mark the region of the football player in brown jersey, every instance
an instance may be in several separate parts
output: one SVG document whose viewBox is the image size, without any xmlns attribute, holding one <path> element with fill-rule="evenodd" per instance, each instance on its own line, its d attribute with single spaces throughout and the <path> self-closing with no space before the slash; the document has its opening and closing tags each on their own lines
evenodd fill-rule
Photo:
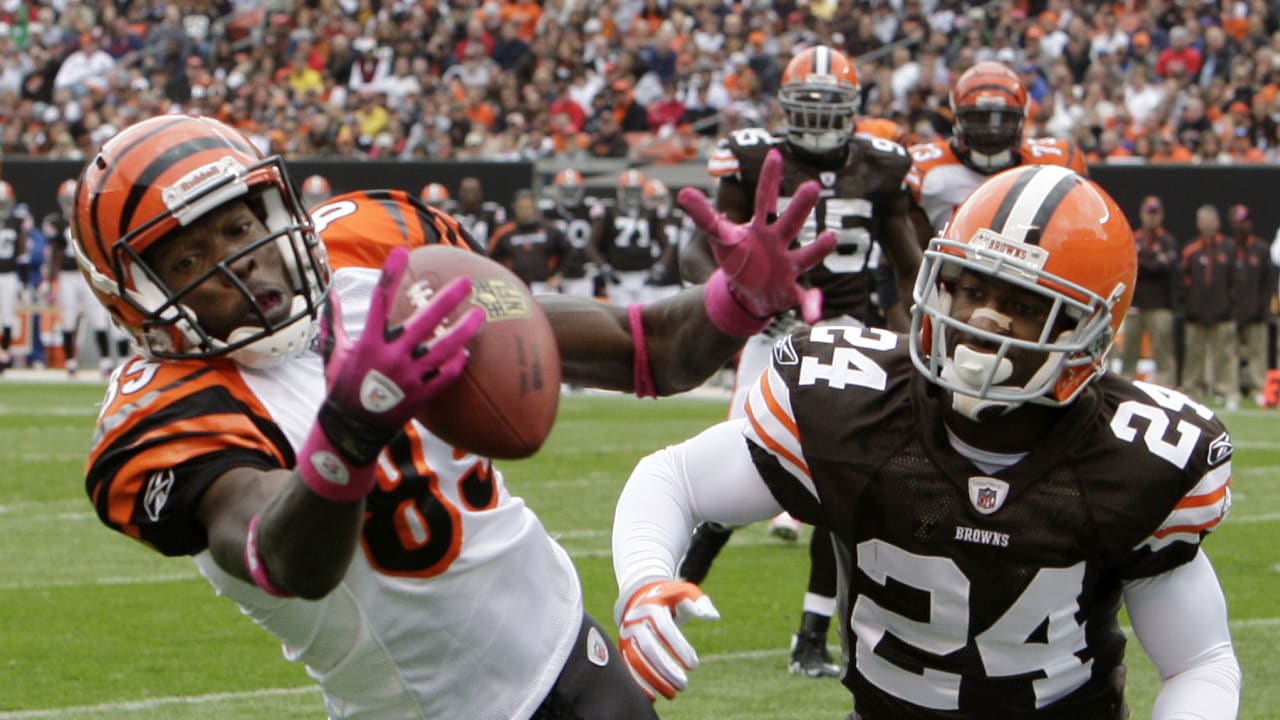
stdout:
<svg viewBox="0 0 1280 720">
<path fill-rule="evenodd" d="M 853 322 L 881 326 L 893 303 L 879 281 L 887 253 L 897 280 L 897 297 L 908 298 L 921 257 L 909 218 L 910 198 L 902 183 L 912 164 L 902 146 L 880 134 L 856 132 L 860 85 L 855 66 L 843 53 L 823 45 L 798 52 L 785 67 L 777 97 L 787 117 L 786 137 L 776 137 L 758 128 L 739 129 L 723 140 L 709 159 L 708 170 L 717 181 L 716 206 L 731 218 L 743 220 L 762 210 L 752 204 L 762 162 L 769 149 L 778 148 L 785 160 L 778 210 L 783 208 L 796 187 L 808 180 L 818 180 L 823 191 L 798 241 L 806 244 L 821 230 L 834 230 L 838 239 L 837 249 L 807 276 L 805 282 L 823 291 L 822 322 Z M 810 537 L 811 571 L 798 632 L 792 639 L 789 671 L 814 677 L 836 676 L 839 669 L 826 648 L 827 632 L 835 605 L 835 564 L 825 532 L 818 527 Z M 772 343 L 790 327 L 780 322 L 746 344 L 737 365 L 736 382 L 729 408 L 730 418 L 742 416 L 746 393 L 767 365 Z M 681 574 L 700 583 L 733 530 L 713 524 L 699 527 Z M 700 282 L 713 268 L 702 237 L 696 237 L 681 258 L 682 272 L 689 281 Z M 799 524 L 782 514 L 771 523 L 771 531 L 785 538 L 795 538 Z M 865 125 L 884 133 L 877 123 Z"/>
<path fill-rule="evenodd" d="M 1065 166 L 1087 177 L 1083 154 L 1072 141 L 1053 138 L 1022 139 L 1028 104 L 1028 94 L 1016 72 L 999 61 L 984 61 L 975 64 L 959 77 L 950 98 L 954 116 L 952 137 L 912 146 L 909 150 L 913 166 L 906 180 L 913 198 L 912 219 L 916 227 L 917 238 L 923 246 L 943 227 L 958 204 L 984 179 L 1003 170 L 1020 165 L 1048 164 Z"/>
<path fill-rule="evenodd" d="M 279 156 L 266 157 L 238 130 L 210 118 L 165 114 L 131 125 L 106 142 L 81 173 L 74 198 L 73 241 L 94 294 L 136 343 L 138 353 L 112 374 L 86 466 L 86 488 L 102 523 L 167 555 L 190 555 L 204 577 L 279 641 L 321 687 L 327 716 L 393 720 L 406 717 L 619 720 L 657 717 L 600 626 L 586 612 L 573 563 L 488 459 L 452 446 L 412 418 L 466 367 L 465 342 L 484 320 L 478 308 L 446 322 L 446 316 L 469 294 L 470 278 L 460 278 L 425 299 L 423 309 L 393 328 L 389 315 L 412 249 L 433 243 L 480 249 L 454 218 L 398 189 L 341 194 L 310 211 L 302 205 Z M 706 285 L 647 306 L 619 307 L 559 294 L 537 299 L 552 323 L 565 380 L 652 396 L 694 387 L 719 368 L 771 316 L 805 297 L 795 277 L 833 247 L 832 237 L 804 249 L 788 250 L 818 192 L 810 185 L 775 223 L 734 224 L 699 205 L 696 221 L 717 231 L 715 251 L 729 269 L 715 272 Z M 771 203 L 780 164 L 771 163 L 761 201 Z"/>
<path fill-rule="evenodd" d="M 849 663 L 843 678 L 860 720 L 953 720 L 957 718 L 1124 719 L 1125 636 L 1117 618 L 1123 602 L 1135 635 L 1161 676 L 1152 719 L 1232 720 L 1237 714 L 1241 675 L 1232 644 L 1224 594 L 1201 543 L 1230 510 L 1231 438 L 1212 410 L 1168 388 L 1104 374 L 1112 342 L 1132 297 L 1137 265 L 1132 231 L 1118 205 L 1100 187 L 1063 166 L 1028 166 L 1002 172 L 977 187 L 926 252 L 913 294 L 912 329 L 906 336 L 854 325 L 803 327 L 776 345 L 770 367 L 747 398 L 747 414 L 642 459 L 619 497 L 612 538 L 621 652 L 650 690 L 671 697 L 685 686 L 696 656 L 678 627 L 683 617 L 717 615 L 708 597 L 695 585 L 675 579 L 676 565 L 694 523 L 708 519 L 740 523 L 770 517 L 781 508 L 832 533 L 841 565 L 840 604 Z"/>
</svg>

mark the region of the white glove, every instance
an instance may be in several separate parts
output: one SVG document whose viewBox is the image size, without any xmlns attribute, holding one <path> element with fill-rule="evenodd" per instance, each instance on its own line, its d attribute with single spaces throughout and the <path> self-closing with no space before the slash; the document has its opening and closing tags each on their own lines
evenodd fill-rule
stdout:
<svg viewBox="0 0 1280 720">
<path fill-rule="evenodd" d="M 720 617 L 710 598 L 695 584 L 683 581 L 662 580 L 643 585 L 628 599 L 620 621 L 620 652 L 636 682 L 652 701 L 658 693 L 670 700 L 687 687 L 686 671 L 697 667 L 699 662 L 696 652 L 678 628 L 689 618 L 716 620 Z"/>
</svg>

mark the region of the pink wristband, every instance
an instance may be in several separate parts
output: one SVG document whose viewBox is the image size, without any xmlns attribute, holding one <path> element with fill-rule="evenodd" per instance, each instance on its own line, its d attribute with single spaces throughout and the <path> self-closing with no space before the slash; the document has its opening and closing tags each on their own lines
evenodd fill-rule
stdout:
<svg viewBox="0 0 1280 720">
<path fill-rule="evenodd" d="M 257 544 L 257 534 L 258 516 L 256 513 L 250 520 L 244 548 L 244 562 L 254 583 L 260 588 L 269 594 L 277 597 L 288 598 L 293 596 L 280 590 L 271 582 L 266 568 L 260 557 Z"/>
<path fill-rule="evenodd" d="M 648 356 L 642 317 L 642 305 L 637 303 L 628 306 L 628 318 L 634 346 L 634 363 L 633 392 L 638 397 L 657 397 L 657 392 L 653 380 Z"/>
<path fill-rule="evenodd" d="M 758 333 L 768 325 L 770 318 L 759 318 L 751 314 L 734 298 L 728 285 L 728 278 L 722 269 L 717 269 L 706 282 L 704 294 L 704 302 L 707 313 L 712 322 L 721 332 L 734 337 L 749 337 Z"/>
<path fill-rule="evenodd" d="M 353 502 L 366 496 L 374 487 L 376 461 L 364 467 L 354 466 L 347 461 L 331 443 L 320 424 L 315 423 L 297 454 L 296 471 L 308 488 L 325 499 L 337 502 Z"/>
</svg>

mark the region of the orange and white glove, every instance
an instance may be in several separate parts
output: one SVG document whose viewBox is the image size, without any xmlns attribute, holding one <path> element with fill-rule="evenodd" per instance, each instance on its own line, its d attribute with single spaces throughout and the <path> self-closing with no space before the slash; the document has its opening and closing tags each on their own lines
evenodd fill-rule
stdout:
<svg viewBox="0 0 1280 720">
<path fill-rule="evenodd" d="M 670 700 L 687 687 L 688 680 L 686 672 L 698 666 L 699 660 L 695 651 L 679 629 L 687 619 L 716 620 L 720 617 L 710 598 L 695 584 L 683 581 L 662 580 L 645 584 L 636 590 L 627 602 L 620 618 L 620 652 L 636 682 L 652 701 L 658 693 Z"/>
</svg>

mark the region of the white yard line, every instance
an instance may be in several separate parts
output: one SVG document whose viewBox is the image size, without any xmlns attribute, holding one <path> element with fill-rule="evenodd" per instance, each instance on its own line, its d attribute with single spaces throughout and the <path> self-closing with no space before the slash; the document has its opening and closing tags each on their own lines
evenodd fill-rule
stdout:
<svg viewBox="0 0 1280 720">
<path fill-rule="evenodd" d="M 208 705 L 269 697 L 283 697 L 319 694 L 317 686 L 288 688 L 268 688 L 250 691 L 217 693 L 193 696 L 169 696 L 136 701 L 121 701 L 106 703 L 43 709 L 0 712 L 0 720 L 40 720 L 81 715 L 153 711 L 167 706 L 180 705 Z M 712 663 L 771 658 L 787 655 L 789 651 L 781 647 L 775 648 L 700 655 L 702 661 Z M 1280 617 L 1232 621 L 1229 625 L 1236 630 L 1251 628 L 1280 626 Z M 1125 628 L 1127 634 L 1131 634 L 1130 628 Z"/>
</svg>

